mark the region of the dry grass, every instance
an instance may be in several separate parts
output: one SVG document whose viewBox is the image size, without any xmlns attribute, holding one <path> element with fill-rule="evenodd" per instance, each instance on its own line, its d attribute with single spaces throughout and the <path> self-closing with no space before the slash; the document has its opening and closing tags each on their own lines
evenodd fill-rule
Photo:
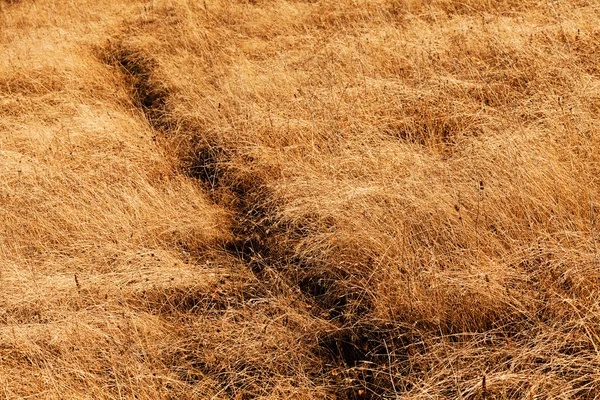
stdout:
<svg viewBox="0 0 600 400">
<path fill-rule="evenodd" d="M 106 1 L 0 0 L 0 386 L 3 398 L 235 398 L 461 398 L 466 399 L 595 398 L 600 396 L 599 266 L 600 86 L 600 7 L 592 1 L 375 0 L 371 1 L 208 0 Z"/>
</svg>

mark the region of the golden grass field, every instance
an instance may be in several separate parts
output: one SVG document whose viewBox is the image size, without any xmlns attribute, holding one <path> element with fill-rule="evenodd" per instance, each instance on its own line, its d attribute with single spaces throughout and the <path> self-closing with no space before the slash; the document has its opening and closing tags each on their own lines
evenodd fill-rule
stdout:
<svg viewBox="0 0 600 400">
<path fill-rule="evenodd" d="M 600 3 L 592 0 L 11 0 L 0 0 L 0 398 L 11 399 L 599 399 L 600 395 Z"/>
</svg>

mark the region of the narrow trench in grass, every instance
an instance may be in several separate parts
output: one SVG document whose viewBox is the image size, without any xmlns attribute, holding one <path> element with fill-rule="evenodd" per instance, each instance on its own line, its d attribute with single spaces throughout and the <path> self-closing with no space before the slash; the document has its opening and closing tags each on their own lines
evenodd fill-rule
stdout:
<svg viewBox="0 0 600 400">
<path fill-rule="evenodd" d="M 297 288 L 309 304 L 314 304 L 315 318 L 325 318 L 339 327 L 317 338 L 314 352 L 321 359 L 326 376 L 335 376 L 332 390 L 339 399 L 360 399 L 379 398 L 390 391 L 389 380 L 376 378 L 374 371 L 387 368 L 388 345 L 394 345 L 395 328 L 371 326 L 356 326 L 355 322 L 344 318 L 350 294 L 342 294 L 336 284 L 340 277 L 324 272 L 311 273 L 311 266 L 293 258 L 290 251 L 281 248 L 273 249 L 277 244 L 273 236 L 277 234 L 269 221 L 269 211 L 263 207 L 269 195 L 265 184 L 255 177 L 240 182 L 229 180 L 224 166 L 230 150 L 216 144 L 207 144 L 204 137 L 191 145 L 191 149 L 182 160 L 185 173 L 201 182 L 209 193 L 224 191 L 235 200 L 225 205 L 233 215 L 232 240 L 222 246 L 226 252 L 237 259 L 256 276 L 258 280 L 268 285 L 273 273 Z M 155 76 L 156 63 L 151 56 L 128 48 L 117 41 L 103 48 L 101 59 L 104 63 L 120 71 L 129 90 L 131 101 L 141 112 L 157 135 L 169 135 L 179 128 L 179 122 L 172 119 L 168 103 L 169 91 Z M 289 263 L 296 264 L 303 274 L 290 273 Z M 218 196 L 213 195 L 213 201 L 220 205 Z M 368 305 L 366 310 L 359 310 L 359 314 L 368 313 Z M 341 368 L 347 372 L 338 373 Z"/>
</svg>

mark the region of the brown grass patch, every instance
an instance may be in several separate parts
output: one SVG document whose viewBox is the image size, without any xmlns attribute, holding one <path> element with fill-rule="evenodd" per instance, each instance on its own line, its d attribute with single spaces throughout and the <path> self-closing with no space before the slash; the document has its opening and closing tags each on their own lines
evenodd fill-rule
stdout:
<svg viewBox="0 0 600 400">
<path fill-rule="evenodd" d="M 343 398 L 593 398 L 598 396 L 598 234 L 599 144 L 597 47 L 599 10 L 593 2 L 435 1 L 250 1 L 58 2 L 39 0 L 0 3 L 0 191 L 0 383 L 6 398 Z"/>
</svg>

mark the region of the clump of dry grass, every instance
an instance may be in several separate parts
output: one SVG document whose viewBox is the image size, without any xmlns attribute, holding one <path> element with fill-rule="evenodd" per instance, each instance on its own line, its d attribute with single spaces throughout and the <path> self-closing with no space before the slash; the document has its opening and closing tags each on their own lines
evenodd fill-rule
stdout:
<svg viewBox="0 0 600 400">
<path fill-rule="evenodd" d="M 167 1 L 95 5 L 82 0 L 61 4 L 42 0 L 1 3 L 0 134 L 2 292 L 0 380 L 6 397 L 175 398 L 376 398 L 381 396 L 415 398 L 597 397 L 598 217 L 598 130 L 597 5 L 582 1 L 559 3 L 464 1 L 287 2 Z"/>
</svg>

